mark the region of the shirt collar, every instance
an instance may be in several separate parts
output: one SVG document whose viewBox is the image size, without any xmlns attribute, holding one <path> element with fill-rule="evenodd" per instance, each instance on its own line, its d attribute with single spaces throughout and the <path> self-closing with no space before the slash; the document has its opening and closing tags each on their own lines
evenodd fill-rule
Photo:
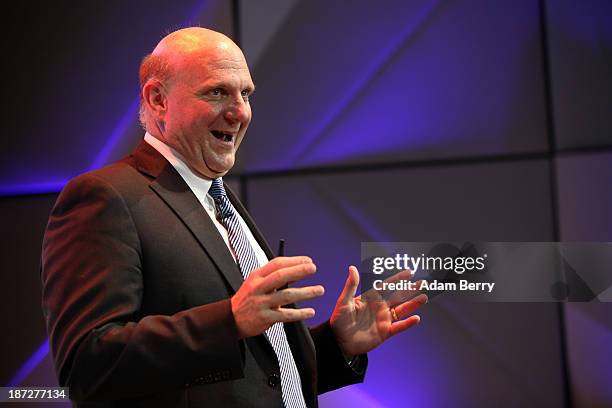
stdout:
<svg viewBox="0 0 612 408">
<path fill-rule="evenodd" d="M 211 180 L 200 176 L 194 173 L 187 165 L 183 157 L 175 150 L 160 140 L 151 135 L 150 133 L 146 132 L 144 138 L 144 140 L 156 150 L 172 165 L 194 193 L 200 201 L 202 201 L 210 188 L 213 180 Z"/>
</svg>

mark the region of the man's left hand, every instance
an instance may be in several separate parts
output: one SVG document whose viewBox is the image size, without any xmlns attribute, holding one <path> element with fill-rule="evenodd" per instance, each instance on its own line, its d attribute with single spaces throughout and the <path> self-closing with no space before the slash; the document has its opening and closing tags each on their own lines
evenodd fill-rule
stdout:
<svg viewBox="0 0 612 408">
<path fill-rule="evenodd" d="M 367 296 L 367 300 L 363 298 L 365 294 L 358 297 L 354 297 L 359 284 L 359 275 L 356 266 L 349 266 L 349 275 L 342 293 L 338 299 L 330 320 L 330 324 L 342 352 L 347 356 L 353 356 L 367 353 L 391 337 L 404 331 L 418 324 L 420 320 L 418 314 L 407 317 L 421 306 L 427 302 L 427 297 L 424 293 L 405 301 L 406 297 L 415 293 L 395 293 L 387 300 Z M 411 271 L 404 271 L 397 274 L 391 279 L 395 280 L 412 277 Z"/>
</svg>

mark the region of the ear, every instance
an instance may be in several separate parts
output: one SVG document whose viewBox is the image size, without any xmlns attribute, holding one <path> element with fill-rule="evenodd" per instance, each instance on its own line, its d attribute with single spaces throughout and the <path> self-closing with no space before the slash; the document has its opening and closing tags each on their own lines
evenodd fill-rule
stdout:
<svg viewBox="0 0 612 408">
<path fill-rule="evenodd" d="M 167 111 L 167 101 L 166 90 L 162 83 L 158 79 L 151 78 L 143 85 L 142 94 L 144 104 L 154 120 L 163 123 L 165 115 Z"/>
</svg>

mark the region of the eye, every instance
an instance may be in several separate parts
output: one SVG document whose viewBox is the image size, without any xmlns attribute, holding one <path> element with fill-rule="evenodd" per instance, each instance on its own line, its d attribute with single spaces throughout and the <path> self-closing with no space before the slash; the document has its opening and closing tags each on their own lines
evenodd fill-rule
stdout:
<svg viewBox="0 0 612 408">
<path fill-rule="evenodd" d="M 250 90 L 243 90 L 242 92 L 241 90 L 241 95 L 244 100 L 247 101 L 249 100 L 252 93 Z"/>
<path fill-rule="evenodd" d="M 212 90 L 211 89 L 210 94 L 212 96 L 221 96 L 223 92 L 221 88 L 216 88 Z"/>
</svg>

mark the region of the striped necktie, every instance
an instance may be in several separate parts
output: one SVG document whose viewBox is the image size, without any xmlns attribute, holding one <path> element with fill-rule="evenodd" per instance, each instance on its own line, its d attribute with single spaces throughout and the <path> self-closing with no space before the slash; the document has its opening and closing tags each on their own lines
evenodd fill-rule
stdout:
<svg viewBox="0 0 612 408">
<path fill-rule="evenodd" d="M 235 253 L 237 263 L 245 281 L 250 273 L 261 266 L 258 261 L 254 250 L 247 237 L 238 218 L 238 214 L 227 196 L 221 178 L 213 179 L 209 192 L 210 195 L 215 201 L 221 222 L 227 230 L 230 244 Z M 306 406 L 303 396 L 299 373 L 287 340 L 286 334 L 282 323 L 276 323 L 269 328 L 265 332 L 277 357 L 280 369 L 281 385 L 282 396 L 285 407 L 290 408 L 305 408 Z"/>
</svg>

